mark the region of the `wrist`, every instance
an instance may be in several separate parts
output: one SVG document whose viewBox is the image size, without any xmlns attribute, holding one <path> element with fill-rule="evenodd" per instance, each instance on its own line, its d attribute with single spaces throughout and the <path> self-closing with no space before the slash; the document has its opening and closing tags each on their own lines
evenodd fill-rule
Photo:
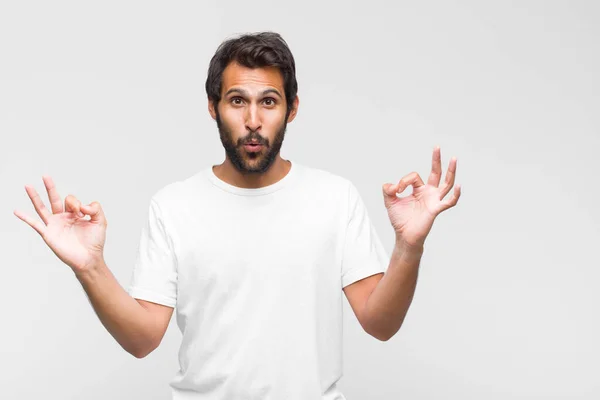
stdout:
<svg viewBox="0 0 600 400">
<path fill-rule="evenodd" d="M 84 267 L 78 268 L 72 268 L 73 272 L 77 278 L 81 281 L 83 279 L 89 279 L 94 277 L 106 267 L 106 265 L 103 258 L 99 258 L 91 262 Z"/>
<path fill-rule="evenodd" d="M 424 241 L 418 241 L 410 242 L 405 240 L 397 234 L 395 241 L 395 247 L 399 249 L 400 250 L 414 252 L 422 252 L 424 248 Z"/>
<path fill-rule="evenodd" d="M 421 257 L 424 251 L 424 243 L 410 243 L 403 240 L 398 237 L 395 242 L 394 252 L 401 256 L 403 258 L 408 260 L 417 258 L 417 259 Z"/>
</svg>

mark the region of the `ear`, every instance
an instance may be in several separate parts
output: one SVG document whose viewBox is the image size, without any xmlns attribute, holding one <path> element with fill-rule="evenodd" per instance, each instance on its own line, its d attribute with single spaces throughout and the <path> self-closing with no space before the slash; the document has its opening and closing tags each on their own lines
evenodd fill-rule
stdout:
<svg viewBox="0 0 600 400">
<path fill-rule="evenodd" d="M 292 122 L 295 118 L 297 114 L 299 105 L 299 97 L 297 94 L 293 102 L 293 106 L 292 110 L 291 110 L 287 120 L 288 123 Z"/>
<path fill-rule="evenodd" d="M 211 114 L 212 119 L 216 121 L 216 113 L 215 106 L 214 102 L 210 99 L 208 99 L 208 109 L 210 116 Z"/>
</svg>

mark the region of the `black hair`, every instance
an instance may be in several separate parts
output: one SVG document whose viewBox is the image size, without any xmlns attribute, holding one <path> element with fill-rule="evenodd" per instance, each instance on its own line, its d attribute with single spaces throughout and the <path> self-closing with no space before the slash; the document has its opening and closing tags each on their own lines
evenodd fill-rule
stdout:
<svg viewBox="0 0 600 400">
<path fill-rule="evenodd" d="M 276 67 L 282 72 L 288 115 L 291 110 L 297 94 L 298 86 L 296 78 L 295 63 L 293 56 L 287 44 L 280 34 L 273 32 L 259 32 L 244 34 L 240 36 L 226 40 L 219 46 L 210 62 L 205 86 L 208 98 L 214 102 L 215 108 L 221 99 L 222 78 L 223 72 L 230 63 L 235 61 L 241 65 L 249 68 Z"/>
</svg>

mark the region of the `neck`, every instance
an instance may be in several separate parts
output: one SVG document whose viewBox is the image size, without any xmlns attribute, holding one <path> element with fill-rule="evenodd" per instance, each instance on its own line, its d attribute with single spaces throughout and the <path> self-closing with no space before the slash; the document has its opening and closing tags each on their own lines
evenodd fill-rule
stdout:
<svg viewBox="0 0 600 400">
<path fill-rule="evenodd" d="M 291 169 L 291 161 L 282 159 L 279 154 L 273 163 L 265 173 L 244 173 L 237 170 L 227 157 L 222 164 L 211 167 L 215 175 L 220 179 L 228 184 L 242 188 L 259 188 L 273 184 L 284 178 Z"/>
</svg>

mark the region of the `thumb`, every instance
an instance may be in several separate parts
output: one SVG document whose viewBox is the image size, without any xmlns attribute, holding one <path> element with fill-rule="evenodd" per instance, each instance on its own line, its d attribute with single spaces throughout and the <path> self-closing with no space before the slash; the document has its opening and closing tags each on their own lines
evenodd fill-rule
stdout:
<svg viewBox="0 0 600 400">
<path fill-rule="evenodd" d="M 83 213 L 90 216 L 90 221 L 95 222 L 100 222 L 106 224 L 106 219 L 100 203 L 96 202 L 93 202 L 88 205 L 82 205 L 80 208 Z"/>
</svg>

